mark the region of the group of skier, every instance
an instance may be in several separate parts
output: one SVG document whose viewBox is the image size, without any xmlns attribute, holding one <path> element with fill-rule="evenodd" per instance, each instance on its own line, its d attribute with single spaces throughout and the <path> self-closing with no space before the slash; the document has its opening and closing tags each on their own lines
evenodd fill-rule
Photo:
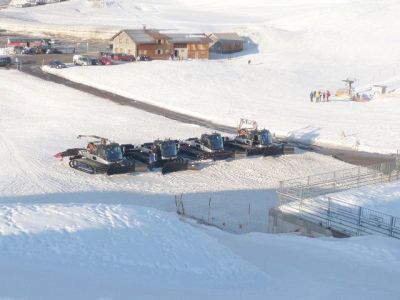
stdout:
<svg viewBox="0 0 400 300">
<path fill-rule="evenodd" d="M 314 102 L 315 99 L 315 102 L 328 102 L 331 95 L 330 91 L 328 90 L 327 90 L 323 92 L 319 91 L 311 91 L 310 94 L 310 101 L 313 102 Z"/>
</svg>

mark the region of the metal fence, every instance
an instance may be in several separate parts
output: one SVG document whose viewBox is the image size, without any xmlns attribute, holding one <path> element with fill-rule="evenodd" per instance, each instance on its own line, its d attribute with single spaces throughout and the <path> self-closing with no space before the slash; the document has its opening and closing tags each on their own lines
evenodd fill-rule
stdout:
<svg viewBox="0 0 400 300">
<path fill-rule="evenodd" d="M 351 204 L 329 197 L 320 199 L 305 199 L 289 202 L 279 207 L 281 211 L 297 215 L 302 218 L 327 228 L 336 230 L 349 235 L 377 234 L 381 234 L 396 238 L 400 238 L 400 218 L 389 215 L 381 212 Z"/>
<path fill-rule="evenodd" d="M 375 184 L 388 182 L 400 179 L 400 165 L 398 160 L 395 159 L 390 161 L 378 164 L 367 166 L 362 166 L 325 173 L 313 175 L 306 177 L 289 180 L 280 182 L 278 194 L 290 195 L 301 199 L 313 197 L 360 187 Z"/>
<path fill-rule="evenodd" d="M 262 209 L 254 203 L 242 200 L 247 196 L 242 197 L 236 201 L 229 196 L 229 195 L 218 194 L 202 195 L 184 194 L 176 195 L 175 200 L 176 212 L 180 215 L 194 220 L 198 223 L 216 227 L 225 231 L 233 233 L 268 232 L 268 213 L 269 209 Z"/>
<path fill-rule="evenodd" d="M 293 214 L 312 222 L 319 224 L 324 227 L 342 232 L 349 235 L 374 234 L 381 234 L 396 238 L 400 238 L 400 219 L 380 212 L 348 203 L 329 197 L 317 197 L 319 196 L 363 186 L 388 182 L 400 179 L 400 168 L 399 159 L 365 167 L 358 167 L 326 173 L 281 182 L 278 194 L 280 203 L 279 208 L 281 211 Z"/>
</svg>

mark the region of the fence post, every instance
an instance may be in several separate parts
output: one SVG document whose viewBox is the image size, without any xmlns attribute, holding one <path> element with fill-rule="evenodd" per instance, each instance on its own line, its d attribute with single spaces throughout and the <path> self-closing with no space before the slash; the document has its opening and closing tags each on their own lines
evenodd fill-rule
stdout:
<svg viewBox="0 0 400 300">
<path fill-rule="evenodd" d="M 249 202 L 248 211 L 248 219 L 247 225 L 246 227 L 248 233 L 249 231 L 249 227 L 251 215 L 251 205 Z"/>
<path fill-rule="evenodd" d="M 328 203 L 327 218 L 327 227 L 330 228 L 330 224 L 331 208 L 331 199 L 332 198 L 328 197 Z"/>
<path fill-rule="evenodd" d="M 208 213 L 208 222 L 207 220 L 208 224 L 210 224 L 210 220 L 211 206 L 211 197 L 209 198 Z"/>
<path fill-rule="evenodd" d="M 361 172 L 361 168 L 359 165 L 358 169 L 357 182 L 357 187 L 360 187 L 360 180 Z"/>
<path fill-rule="evenodd" d="M 392 215 L 390 221 L 389 236 L 392 237 L 393 237 L 393 232 L 394 218 Z"/>
<path fill-rule="evenodd" d="M 180 199 L 179 202 L 180 200 L 181 210 L 182 208 L 181 214 L 184 215 L 185 215 L 184 207 L 183 202 L 183 194 L 180 195 Z"/>
<path fill-rule="evenodd" d="M 333 184 L 334 186 L 333 187 L 335 192 L 336 190 L 336 171 L 334 171 L 333 176 Z"/>
<path fill-rule="evenodd" d="M 358 211 L 358 235 L 360 235 L 361 223 L 362 209 L 363 208 L 359 206 Z"/>
<path fill-rule="evenodd" d="M 280 181 L 279 183 L 279 187 L 278 196 L 279 204 L 280 206 L 284 204 L 283 201 L 282 192 L 283 194 L 283 185 L 284 185 L 283 181 Z"/>
</svg>

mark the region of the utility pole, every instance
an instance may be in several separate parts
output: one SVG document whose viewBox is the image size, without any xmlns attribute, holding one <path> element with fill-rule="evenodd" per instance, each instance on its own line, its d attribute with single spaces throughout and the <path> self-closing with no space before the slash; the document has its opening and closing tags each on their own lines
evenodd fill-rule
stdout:
<svg viewBox="0 0 400 300">
<path fill-rule="evenodd" d="M 353 83 L 357 80 L 354 78 L 348 78 L 344 80 L 341 80 L 347 84 L 349 89 L 348 92 L 349 96 L 351 96 L 352 88 Z"/>
</svg>

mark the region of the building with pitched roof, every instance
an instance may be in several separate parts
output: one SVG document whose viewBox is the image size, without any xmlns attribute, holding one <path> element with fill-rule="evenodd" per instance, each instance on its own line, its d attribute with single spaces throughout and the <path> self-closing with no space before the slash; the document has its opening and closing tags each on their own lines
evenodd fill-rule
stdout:
<svg viewBox="0 0 400 300">
<path fill-rule="evenodd" d="M 209 59 L 209 47 L 211 40 L 204 34 L 162 33 L 158 30 L 144 28 L 131 30 L 130 29 L 122 30 L 113 36 L 111 40 L 114 53 L 124 53 L 137 56 L 148 56 L 154 59 L 167 59 L 171 58 L 184 59 Z"/>
<path fill-rule="evenodd" d="M 236 33 L 214 33 L 209 36 L 209 37 L 212 41 L 211 48 L 210 46 L 210 51 L 223 54 L 226 53 L 233 53 L 242 51 L 244 46 L 244 41 L 242 37 L 241 37 Z"/>
</svg>

